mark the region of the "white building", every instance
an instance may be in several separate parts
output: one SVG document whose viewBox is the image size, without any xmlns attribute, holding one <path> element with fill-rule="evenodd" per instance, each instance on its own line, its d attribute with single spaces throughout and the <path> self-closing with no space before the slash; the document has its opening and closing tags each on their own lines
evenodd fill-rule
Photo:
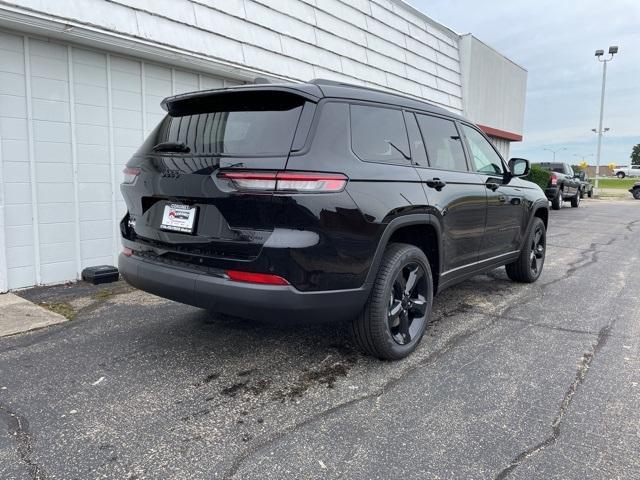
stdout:
<svg viewBox="0 0 640 480">
<path fill-rule="evenodd" d="M 296 81 L 322 78 L 341 80 L 394 91 L 425 99 L 471 118 L 496 139 L 496 145 L 507 157 L 509 141 L 521 139 L 527 72 L 470 35 L 461 36 L 400 0 L 0 0 L 0 290 L 75 280 L 85 266 L 114 263 L 119 247 L 117 224 L 125 210 L 118 190 L 124 163 L 163 115 L 159 104 L 163 97 L 176 93 L 253 81 L 257 77 Z"/>
</svg>

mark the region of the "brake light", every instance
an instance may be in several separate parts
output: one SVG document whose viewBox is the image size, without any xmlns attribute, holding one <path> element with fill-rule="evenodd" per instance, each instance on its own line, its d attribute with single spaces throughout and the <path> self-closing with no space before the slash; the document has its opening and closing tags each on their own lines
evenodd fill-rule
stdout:
<svg viewBox="0 0 640 480">
<path fill-rule="evenodd" d="M 557 185 L 557 177 L 555 175 L 551 175 L 551 185 Z"/>
<path fill-rule="evenodd" d="M 289 282 L 285 279 L 279 276 L 271 274 L 256 273 L 231 270 L 227 270 L 226 273 L 230 280 L 241 282 L 271 285 L 289 285 Z"/>
<path fill-rule="evenodd" d="M 132 184 L 140 173 L 140 169 L 139 168 L 131 167 L 126 167 L 123 171 L 124 176 L 123 180 L 123 184 Z"/>
<path fill-rule="evenodd" d="M 127 256 L 128 257 L 133 255 L 133 251 L 131 248 L 125 247 L 123 245 L 122 250 L 123 255 Z"/>
<path fill-rule="evenodd" d="M 339 192 L 344 189 L 348 179 L 345 175 L 332 173 L 294 172 L 258 172 L 236 171 L 222 171 L 217 174 L 217 178 L 225 182 L 230 189 L 241 191 L 278 192 L 321 193 Z"/>
</svg>

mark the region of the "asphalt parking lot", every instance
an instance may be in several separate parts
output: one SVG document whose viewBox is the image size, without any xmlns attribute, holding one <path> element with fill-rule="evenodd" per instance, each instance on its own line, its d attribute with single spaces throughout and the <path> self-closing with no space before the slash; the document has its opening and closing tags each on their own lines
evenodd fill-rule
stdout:
<svg viewBox="0 0 640 480">
<path fill-rule="evenodd" d="M 0 341 L 0 479 L 126 478 L 130 479 L 279 478 L 412 479 L 437 478 L 640 478 L 640 202 L 585 200 L 579 208 L 551 212 L 546 268 L 539 282 L 530 286 L 511 283 L 502 268 L 449 289 L 436 298 L 433 323 L 415 355 L 396 363 L 380 362 L 359 354 L 342 325 L 271 325 L 226 318 L 207 324 L 205 312 L 138 292 L 119 284 L 97 288 L 82 285 L 34 289 L 20 294 L 36 302 L 62 302 L 75 310 L 73 321 Z"/>
</svg>

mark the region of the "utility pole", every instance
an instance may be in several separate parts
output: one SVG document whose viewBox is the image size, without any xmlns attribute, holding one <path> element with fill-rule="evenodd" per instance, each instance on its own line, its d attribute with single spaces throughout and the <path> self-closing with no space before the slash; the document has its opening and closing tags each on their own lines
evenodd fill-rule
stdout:
<svg viewBox="0 0 640 480">
<path fill-rule="evenodd" d="M 597 133 L 598 137 L 597 145 L 596 162 L 595 190 L 595 194 L 599 195 L 599 173 L 601 157 L 601 150 L 603 131 L 603 119 L 605 96 L 606 79 L 607 67 L 607 63 L 613 59 L 614 55 L 618 53 L 618 46 L 609 46 L 609 58 L 604 58 L 604 50 L 596 50 L 595 55 L 600 62 L 603 63 L 603 69 L 602 84 L 600 106 L 599 124 Z"/>
</svg>

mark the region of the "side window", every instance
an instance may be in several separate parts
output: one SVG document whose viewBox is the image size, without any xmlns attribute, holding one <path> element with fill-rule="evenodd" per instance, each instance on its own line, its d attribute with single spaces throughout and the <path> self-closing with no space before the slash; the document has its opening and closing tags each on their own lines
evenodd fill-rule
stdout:
<svg viewBox="0 0 640 480">
<path fill-rule="evenodd" d="M 463 130 L 471 152 L 474 171 L 490 175 L 496 174 L 501 176 L 503 173 L 502 161 L 486 138 L 473 128 L 466 125 L 462 125 Z"/>
<path fill-rule="evenodd" d="M 416 114 L 418 124 L 422 134 L 427 151 L 430 167 L 458 171 L 468 171 L 461 139 L 455 124 L 453 121 L 437 117 L 433 117 L 428 115 Z"/>
<path fill-rule="evenodd" d="M 393 109 L 358 105 L 350 105 L 352 150 L 362 160 L 368 161 L 405 164 L 409 163 L 410 153 L 407 134 L 402 111 Z"/>
<path fill-rule="evenodd" d="M 409 138 L 411 153 L 411 158 L 414 164 L 417 166 L 427 167 L 429 165 L 424 142 L 417 123 L 414 113 L 409 112 L 405 112 L 405 119 Z"/>
</svg>

